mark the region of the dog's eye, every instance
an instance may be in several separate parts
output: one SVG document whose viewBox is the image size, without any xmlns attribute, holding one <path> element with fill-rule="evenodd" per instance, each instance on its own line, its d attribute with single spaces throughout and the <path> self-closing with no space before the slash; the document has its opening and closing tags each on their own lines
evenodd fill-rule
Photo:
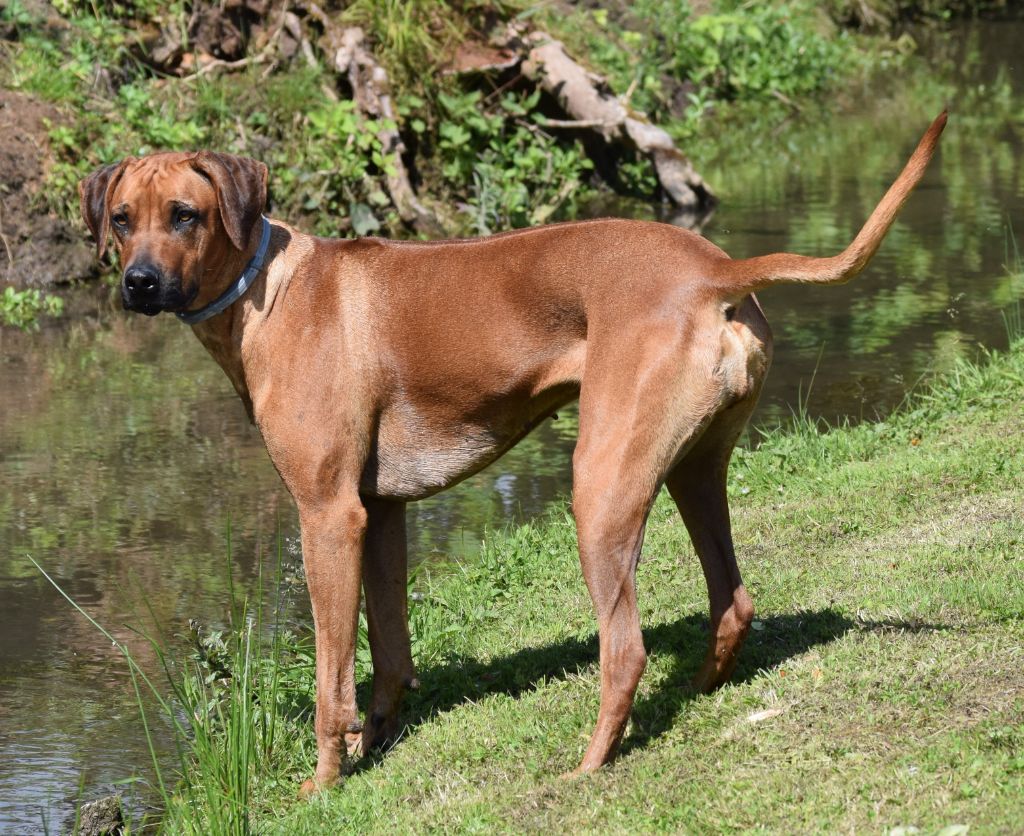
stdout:
<svg viewBox="0 0 1024 836">
<path fill-rule="evenodd" d="M 112 216 L 112 221 L 116 227 L 123 229 L 127 227 L 128 223 L 128 219 L 126 215 L 122 213 L 117 213 Z"/>
<path fill-rule="evenodd" d="M 197 218 L 197 214 L 193 211 L 189 210 L 179 210 L 176 215 L 176 223 L 180 225 L 185 225 L 191 223 Z"/>
</svg>

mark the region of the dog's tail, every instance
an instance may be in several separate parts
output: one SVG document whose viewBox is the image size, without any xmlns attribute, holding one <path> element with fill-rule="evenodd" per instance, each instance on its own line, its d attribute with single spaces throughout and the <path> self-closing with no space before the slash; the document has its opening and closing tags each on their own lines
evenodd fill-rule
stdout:
<svg viewBox="0 0 1024 836">
<path fill-rule="evenodd" d="M 858 274 L 874 254 L 910 193 L 921 179 L 934 153 L 947 120 L 945 109 L 932 123 L 901 173 L 877 206 L 852 243 L 840 254 L 833 257 L 817 258 L 785 253 L 779 253 L 745 259 L 729 260 L 723 265 L 720 273 L 723 293 L 730 297 L 738 298 L 781 282 L 796 282 L 826 284 L 845 283 Z"/>
</svg>

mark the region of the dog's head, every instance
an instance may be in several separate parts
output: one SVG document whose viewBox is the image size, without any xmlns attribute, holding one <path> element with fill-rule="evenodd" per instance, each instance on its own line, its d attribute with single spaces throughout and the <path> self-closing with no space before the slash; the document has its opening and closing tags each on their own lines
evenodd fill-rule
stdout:
<svg viewBox="0 0 1024 836">
<path fill-rule="evenodd" d="M 124 308 L 153 316 L 162 311 L 180 311 L 212 301 L 238 276 L 229 272 L 244 263 L 266 200 L 267 167 L 249 158 L 204 151 L 196 153 L 161 153 L 137 159 L 129 158 L 97 170 L 79 184 L 82 214 L 97 243 L 97 256 L 104 255 L 108 235 L 112 235 L 123 269 L 121 292 Z"/>
</svg>

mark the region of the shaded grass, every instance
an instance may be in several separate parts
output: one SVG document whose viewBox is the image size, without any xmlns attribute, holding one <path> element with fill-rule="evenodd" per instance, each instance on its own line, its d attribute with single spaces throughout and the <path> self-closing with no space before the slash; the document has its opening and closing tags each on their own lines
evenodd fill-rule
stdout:
<svg viewBox="0 0 1024 836">
<path fill-rule="evenodd" d="M 281 746 L 252 779 L 252 819 L 266 832 L 572 829 L 590 831 L 767 829 L 773 831 L 882 830 L 911 825 L 931 831 L 958 824 L 983 832 L 1010 831 L 1024 814 L 1024 421 L 1024 342 L 1004 354 L 991 353 L 979 365 L 964 363 L 885 422 L 821 432 L 810 422 L 767 433 L 759 449 L 739 451 L 730 482 L 737 548 L 759 614 L 732 683 L 712 695 L 696 695 L 687 686 L 707 641 L 706 599 L 701 571 L 673 505 L 662 495 L 653 510 L 637 584 L 649 661 L 621 756 L 613 767 L 582 780 L 560 780 L 584 752 L 598 706 L 597 642 L 590 602 L 578 570 L 572 520 L 565 505 L 535 523 L 487 535 L 479 560 L 420 578 L 411 617 L 421 688 L 407 703 L 405 735 L 389 754 L 361 760 L 341 788 L 302 805 L 294 800 L 295 783 L 313 772 L 312 679 L 308 651 L 286 685 L 296 710 L 281 719 Z M 360 655 L 361 700 L 365 705 L 368 674 L 364 650 Z"/>
</svg>

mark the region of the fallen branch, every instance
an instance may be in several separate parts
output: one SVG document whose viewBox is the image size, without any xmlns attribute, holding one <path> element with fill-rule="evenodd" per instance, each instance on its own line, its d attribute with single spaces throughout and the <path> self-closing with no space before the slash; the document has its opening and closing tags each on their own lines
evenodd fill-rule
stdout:
<svg viewBox="0 0 1024 836">
<path fill-rule="evenodd" d="M 2 223 L 3 219 L 3 212 L 4 206 L 3 201 L 0 201 L 0 241 L 2 241 L 7 256 L 9 268 L 14 266 L 14 260 L 11 248 L 8 240 L 3 231 L 3 227 Z"/>
<path fill-rule="evenodd" d="M 315 3 L 306 3 L 305 9 L 323 28 L 327 53 L 337 72 L 347 77 L 357 105 L 363 115 L 378 120 L 381 126 L 377 134 L 384 154 L 390 164 L 385 176 L 388 191 L 401 219 L 419 232 L 432 235 L 442 234 L 445 230 L 435 214 L 420 202 L 413 189 L 402 157 L 405 147 L 397 128 L 397 121 L 391 97 L 390 84 L 386 71 L 364 46 L 365 36 L 360 27 L 343 27 L 337 24 Z"/>
<path fill-rule="evenodd" d="M 248 56 L 244 58 L 233 61 L 228 61 L 213 57 L 204 63 L 194 72 L 184 77 L 183 81 L 192 81 L 216 70 L 221 69 L 230 71 L 243 68 L 254 63 L 259 63 L 262 59 L 262 54 L 254 56 Z"/>
<path fill-rule="evenodd" d="M 548 120 L 541 124 L 546 127 L 593 129 L 609 144 L 621 143 L 629 145 L 651 158 L 660 183 L 673 202 L 682 209 L 699 212 L 708 210 L 715 204 L 715 196 L 665 130 L 653 124 L 644 116 L 625 105 L 629 95 L 620 99 L 601 89 L 605 81 L 586 70 L 566 53 L 563 44 L 544 32 L 536 31 L 522 37 L 517 31 L 511 30 L 511 42 L 520 42 L 527 55 L 521 66 L 523 75 L 553 95 L 572 120 Z"/>
</svg>

